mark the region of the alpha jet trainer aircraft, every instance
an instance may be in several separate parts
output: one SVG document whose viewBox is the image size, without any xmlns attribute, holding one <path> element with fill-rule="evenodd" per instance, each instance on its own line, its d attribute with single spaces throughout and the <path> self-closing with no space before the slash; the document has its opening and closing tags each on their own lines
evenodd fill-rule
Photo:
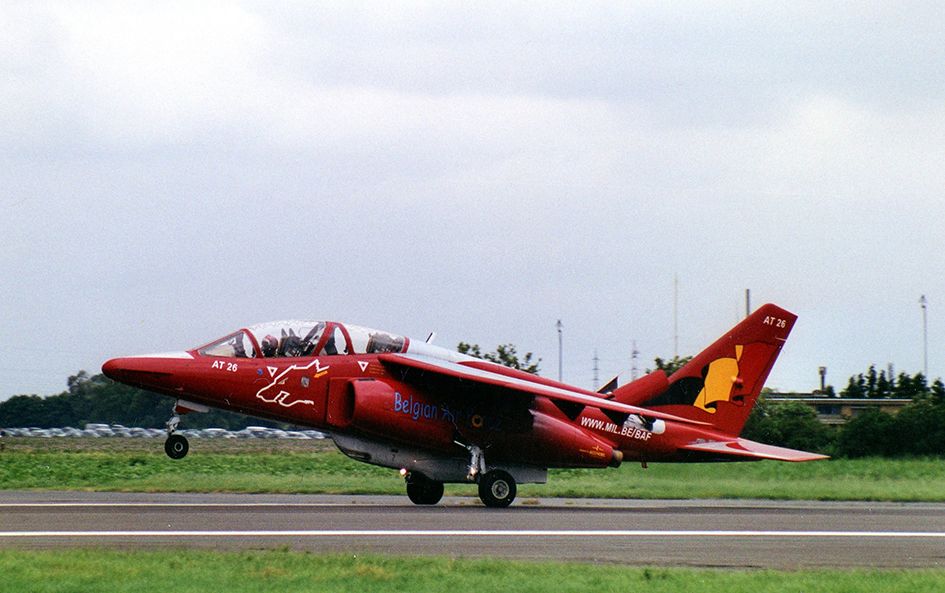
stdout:
<svg viewBox="0 0 945 593">
<path fill-rule="evenodd" d="M 417 504 L 435 505 L 443 496 L 443 483 L 476 482 L 482 503 L 491 507 L 508 507 L 516 495 L 516 483 L 546 483 L 547 468 L 613 468 L 630 459 L 641 463 L 757 460 L 810 461 L 826 456 L 757 443 L 738 437 L 797 316 L 772 304 L 767 303 L 669 377 L 660 369 L 626 385 L 593 392 L 389 333 L 336 322 L 290 321 L 249 326 L 198 348 L 182 352 L 109 359 L 102 371 L 114 380 L 176 398 L 175 415 L 167 424 L 166 454 L 177 460 L 188 453 L 188 441 L 176 431 L 179 413 L 219 408 L 326 431 L 343 453 L 358 461 L 401 470 L 409 499 Z"/>
</svg>

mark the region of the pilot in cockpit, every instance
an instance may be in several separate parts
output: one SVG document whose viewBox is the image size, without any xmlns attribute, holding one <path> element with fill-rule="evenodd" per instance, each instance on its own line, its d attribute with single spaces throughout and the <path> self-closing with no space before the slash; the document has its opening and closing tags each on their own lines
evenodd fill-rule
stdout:
<svg viewBox="0 0 945 593">
<path fill-rule="evenodd" d="M 262 353 L 264 357 L 273 357 L 277 355 L 279 340 L 274 336 L 268 335 L 262 340 L 261 347 Z"/>
</svg>

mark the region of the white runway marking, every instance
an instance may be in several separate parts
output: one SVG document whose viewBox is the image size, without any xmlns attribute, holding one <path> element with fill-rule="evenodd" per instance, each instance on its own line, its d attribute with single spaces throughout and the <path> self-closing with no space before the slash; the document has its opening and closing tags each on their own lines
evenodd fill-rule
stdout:
<svg viewBox="0 0 945 593">
<path fill-rule="evenodd" d="M 315 508 L 351 506 L 351 503 L 312 503 L 280 502 L 234 503 L 224 502 L 208 503 L 174 502 L 157 503 L 152 502 L 32 502 L 30 503 L 0 503 L 0 508 L 79 508 L 88 507 L 92 508 L 107 507 L 117 508 L 126 507 L 151 507 L 155 508 L 196 507 L 221 507 L 244 508 L 267 507 L 310 507 Z"/>
<path fill-rule="evenodd" d="M 550 538 L 580 537 L 635 538 L 647 537 L 674 538 L 807 538 L 815 539 L 834 538 L 888 539 L 893 538 L 920 539 L 945 539 L 945 532 L 845 531 L 770 531 L 748 530 L 524 530 L 520 531 L 510 530 L 252 530 L 248 531 L 226 530 L 189 531 L 185 530 L 168 530 L 164 531 L 14 531 L 0 532 L 0 538 L 47 537 L 99 538 L 134 537 L 147 538 L 170 537 L 231 537 L 235 538 L 278 537 L 322 538 L 335 537 L 359 538 L 366 537 L 461 537 L 491 538 L 495 537 Z"/>
</svg>

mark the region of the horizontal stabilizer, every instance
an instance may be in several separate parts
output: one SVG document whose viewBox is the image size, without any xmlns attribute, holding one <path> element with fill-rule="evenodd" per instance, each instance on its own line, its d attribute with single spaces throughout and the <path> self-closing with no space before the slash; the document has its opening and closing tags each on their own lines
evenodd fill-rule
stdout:
<svg viewBox="0 0 945 593">
<path fill-rule="evenodd" d="M 758 459 L 765 459 L 794 462 L 811 461 L 828 459 L 829 456 L 764 444 L 745 439 L 739 438 L 727 441 L 713 441 L 690 444 L 680 448 L 684 450 L 728 456 L 739 458 Z"/>
</svg>

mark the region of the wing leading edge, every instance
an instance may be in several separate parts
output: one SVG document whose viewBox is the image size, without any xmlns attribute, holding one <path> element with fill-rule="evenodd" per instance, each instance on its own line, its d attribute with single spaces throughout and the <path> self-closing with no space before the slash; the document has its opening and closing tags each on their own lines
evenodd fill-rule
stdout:
<svg viewBox="0 0 945 593">
<path fill-rule="evenodd" d="M 404 367 L 440 375 L 461 381 L 469 381 L 506 389 L 511 392 L 526 395 L 546 397 L 554 401 L 591 407 L 618 414 L 636 415 L 651 419 L 659 419 L 704 426 L 709 426 L 707 423 L 617 402 L 558 387 L 538 383 L 485 370 L 426 356 L 413 354 L 382 354 L 378 357 L 383 364 L 393 367 Z"/>
</svg>

